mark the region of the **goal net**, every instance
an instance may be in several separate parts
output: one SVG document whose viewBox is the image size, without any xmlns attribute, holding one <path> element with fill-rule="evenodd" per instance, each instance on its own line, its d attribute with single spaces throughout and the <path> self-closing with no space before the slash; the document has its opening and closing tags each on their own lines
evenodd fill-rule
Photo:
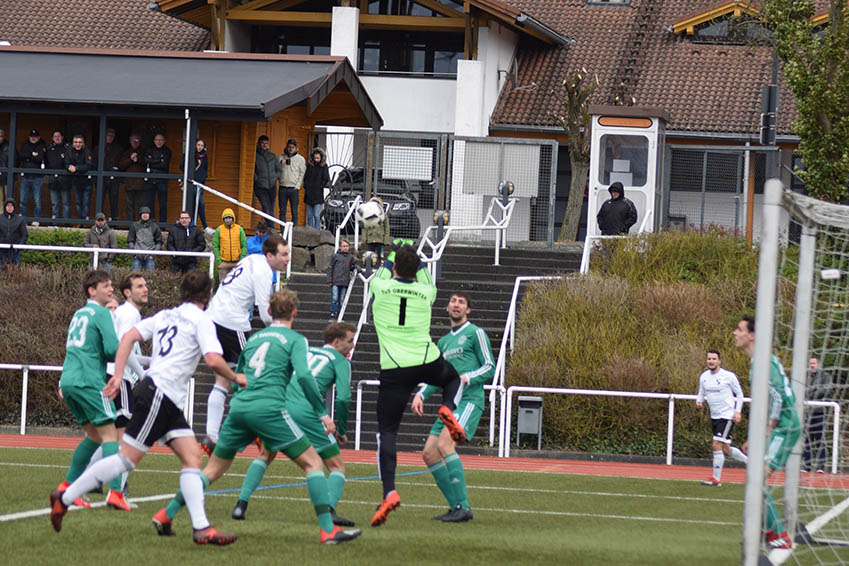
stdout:
<svg viewBox="0 0 849 566">
<path fill-rule="evenodd" d="M 750 461 L 747 477 L 743 545 L 744 564 L 849 564 L 849 453 L 843 453 L 849 433 L 849 281 L 849 207 L 826 203 L 782 189 L 777 180 L 769 183 L 764 216 L 764 238 L 761 242 L 755 351 L 749 435 Z M 765 389 L 768 372 L 759 370 L 759 354 L 767 359 L 770 350 L 782 363 L 793 390 L 802 430 L 782 473 L 763 473 L 767 422 L 765 401 L 756 408 L 756 395 Z M 793 549 L 774 549 L 766 544 L 761 525 L 766 511 L 764 493 L 778 503 L 785 527 L 793 542 Z M 778 228 L 788 218 L 787 230 Z"/>
</svg>

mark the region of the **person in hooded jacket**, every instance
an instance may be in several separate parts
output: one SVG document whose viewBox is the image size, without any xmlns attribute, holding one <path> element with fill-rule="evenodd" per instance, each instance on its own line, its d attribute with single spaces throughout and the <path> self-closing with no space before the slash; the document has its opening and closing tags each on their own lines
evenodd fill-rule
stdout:
<svg viewBox="0 0 849 566">
<path fill-rule="evenodd" d="M 622 183 L 617 181 L 611 184 L 608 189 L 611 196 L 602 206 L 597 215 L 598 226 L 602 235 L 619 235 L 628 234 L 629 230 L 637 221 L 637 213 L 636 208 L 632 201 L 624 197 L 624 188 Z"/>
<path fill-rule="evenodd" d="M 13 244 L 26 244 L 28 237 L 28 233 L 25 221 L 22 216 L 16 213 L 16 204 L 14 199 L 10 198 L 5 201 L 3 213 L 0 216 L 0 243 Z M 13 249 L 0 248 L 0 267 L 4 267 L 13 263 L 17 266 L 20 262 L 18 250 Z"/>
<path fill-rule="evenodd" d="M 130 249 L 143 250 L 148 250 L 161 249 L 162 243 L 162 237 L 160 228 L 157 223 L 151 220 L 151 210 L 146 206 L 142 206 L 139 210 L 140 220 L 131 225 L 128 232 L 127 242 Z M 141 254 L 134 257 L 132 265 L 132 271 L 141 271 L 142 267 L 149 271 L 153 271 L 155 268 L 154 256 Z"/>
<path fill-rule="evenodd" d="M 200 228 L 191 222 L 190 212 L 182 211 L 178 221 L 169 231 L 165 249 L 172 251 L 182 251 L 203 252 L 206 248 L 206 241 Z M 172 256 L 172 273 L 185 273 L 197 268 L 197 256 Z"/>
<path fill-rule="evenodd" d="M 316 147 L 313 151 L 303 179 L 304 193 L 304 202 L 306 206 L 306 221 L 307 225 L 320 230 L 320 216 L 323 208 L 324 196 L 324 188 L 330 185 L 329 169 L 326 160 L 326 153 L 321 147 Z"/>
<path fill-rule="evenodd" d="M 91 153 L 85 144 L 84 137 L 78 134 L 73 137 L 72 146 L 66 151 L 65 167 L 71 174 L 71 187 L 74 193 L 77 217 L 81 219 L 89 219 L 91 204 L 92 180 L 87 176 L 92 167 Z"/>
<path fill-rule="evenodd" d="M 129 138 L 129 145 L 120 156 L 119 163 L 119 170 L 131 173 L 141 173 L 145 171 L 144 160 L 144 150 L 141 145 L 141 137 L 134 133 Z M 126 204 L 127 218 L 132 219 L 137 217 L 136 209 L 145 205 L 145 183 L 143 178 L 137 177 L 127 178 L 124 181 Z"/>
<path fill-rule="evenodd" d="M 269 150 L 269 138 L 264 135 L 260 135 L 257 142 L 254 176 L 254 193 L 259 201 L 263 212 L 270 215 L 274 215 L 274 207 L 276 195 L 277 181 L 281 173 L 280 164 L 276 155 Z"/>
<path fill-rule="evenodd" d="M 212 250 L 215 256 L 220 282 L 224 282 L 227 275 L 247 253 L 246 243 L 247 239 L 244 230 L 240 225 L 235 223 L 235 215 L 232 209 L 226 208 L 222 213 L 222 224 L 215 230 L 212 243 Z"/>
<path fill-rule="evenodd" d="M 121 180 L 113 175 L 120 170 L 120 160 L 124 149 L 116 142 L 116 134 L 114 128 L 107 128 L 103 148 L 104 152 L 102 168 L 104 173 L 111 172 L 110 176 L 104 176 L 103 183 L 103 191 L 104 199 L 108 197 L 110 206 L 109 208 L 110 212 L 109 220 L 119 220 L 118 203 Z M 96 145 L 92 152 L 92 158 L 93 164 L 97 165 L 97 161 L 100 147 Z M 134 217 L 128 217 L 129 220 Z"/>
<path fill-rule="evenodd" d="M 107 223 L 106 215 L 102 212 L 98 212 L 95 216 L 95 223 L 87 233 L 84 240 L 85 247 L 106 248 L 110 248 L 114 249 L 118 247 L 117 236 L 115 232 Z M 109 254 L 105 253 L 98 256 L 98 264 L 97 268 L 107 272 L 111 272 L 111 264 L 116 254 Z M 96 269 L 94 266 L 94 256 L 92 253 L 90 263 L 91 269 Z"/>
</svg>

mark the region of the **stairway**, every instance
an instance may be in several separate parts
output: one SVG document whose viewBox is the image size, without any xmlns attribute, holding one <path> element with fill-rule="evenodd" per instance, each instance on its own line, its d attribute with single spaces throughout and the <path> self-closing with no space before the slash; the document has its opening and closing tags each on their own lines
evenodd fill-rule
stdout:
<svg viewBox="0 0 849 566">
<path fill-rule="evenodd" d="M 543 275 L 577 271 L 580 264 L 580 251 L 509 248 L 501 252 L 500 266 L 492 266 L 494 254 L 493 247 L 448 245 L 443 256 L 440 275 L 437 280 L 438 293 L 433 309 L 431 334 L 435 342 L 449 330 L 450 324 L 445 309 L 451 293 L 456 290 L 466 291 L 472 299 L 471 321 L 484 329 L 490 337 L 494 361 L 497 357 L 516 276 Z M 312 345 L 321 345 L 322 331 L 328 322 L 330 291 L 323 274 L 293 273 L 289 286 L 299 294 L 300 306 L 293 328 L 305 335 Z M 353 449 L 356 415 L 356 387 L 360 380 L 377 379 L 379 374 L 379 353 L 376 334 L 372 323 L 362 328 L 353 356 L 352 403 L 349 413 L 349 447 Z M 435 420 L 441 397 L 437 392 L 425 406 L 425 416 L 419 417 L 407 410 L 398 437 L 398 449 L 402 451 L 420 451 Z M 375 410 L 377 391 L 376 386 L 364 386 L 363 397 L 360 449 L 376 450 L 376 423 Z M 194 430 L 202 437 L 205 427 L 205 403 L 212 381 L 203 365 L 205 372 L 198 373 L 196 388 Z M 356 323 L 362 310 L 363 285 L 359 282 L 355 286 L 344 318 L 346 322 Z M 462 451 L 479 450 L 488 443 L 489 414 L 486 410 L 475 436 Z"/>
</svg>

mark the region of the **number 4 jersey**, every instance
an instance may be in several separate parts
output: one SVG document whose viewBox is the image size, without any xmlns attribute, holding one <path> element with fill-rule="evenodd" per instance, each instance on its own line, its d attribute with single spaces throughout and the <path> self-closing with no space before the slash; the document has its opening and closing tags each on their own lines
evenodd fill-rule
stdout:
<svg viewBox="0 0 849 566">
<path fill-rule="evenodd" d="M 106 365 L 108 360 L 113 360 L 118 346 L 118 340 L 113 323 L 111 312 L 94 301 L 88 301 L 86 305 L 75 312 L 68 329 L 66 344 L 66 350 L 60 386 L 90 386 L 101 387 L 105 386 Z"/>
<path fill-rule="evenodd" d="M 208 353 L 222 354 L 222 348 L 217 338 L 214 325 L 205 312 L 193 303 L 184 303 L 177 307 L 162 311 L 153 316 L 143 320 L 135 326 L 145 341 L 152 340 L 153 352 L 151 363 L 146 375 L 152 378 L 157 387 L 178 407 L 182 407 L 187 396 L 188 382 L 196 370 L 200 357 Z"/>
</svg>

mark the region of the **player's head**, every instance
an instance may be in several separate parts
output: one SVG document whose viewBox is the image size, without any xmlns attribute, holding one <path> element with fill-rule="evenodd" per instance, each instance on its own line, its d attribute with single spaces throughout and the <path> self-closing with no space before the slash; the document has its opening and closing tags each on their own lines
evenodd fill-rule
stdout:
<svg viewBox="0 0 849 566">
<path fill-rule="evenodd" d="M 721 361 L 721 356 L 719 351 L 715 349 L 711 349 L 707 351 L 706 360 L 706 364 L 709 369 L 713 371 L 720 367 Z"/>
<path fill-rule="evenodd" d="M 299 305 L 299 301 L 295 292 L 289 289 L 285 289 L 272 294 L 269 301 L 269 310 L 273 320 L 287 321 L 291 321 L 297 313 L 297 309 Z"/>
<path fill-rule="evenodd" d="M 739 321 L 733 333 L 734 342 L 736 347 L 751 354 L 753 348 L 755 336 L 755 320 L 753 316 L 749 315 L 745 315 Z"/>
<path fill-rule="evenodd" d="M 324 331 L 324 344 L 329 345 L 342 355 L 346 357 L 353 347 L 353 341 L 356 328 L 353 324 L 341 322 L 327 324 Z"/>
<path fill-rule="evenodd" d="M 276 271 L 284 271 L 289 262 L 289 248 L 286 242 L 280 236 L 270 236 L 263 242 L 262 251 L 266 258 L 270 267 Z"/>
<path fill-rule="evenodd" d="M 82 283 L 82 287 L 84 295 L 87 300 L 93 300 L 104 307 L 113 295 L 113 285 L 109 274 L 101 270 L 92 270 L 85 275 Z"/>
<path fill-rule="evenodd" d="M 125 300 L 139 306 L 148 302 L 148 287 L 144 276 L 138 272 L 133 272 L 124 277 L 119 286 L 120 291 Z"/>
<path fill-rule="evenodd" d="M 409 245 L 404 245 L 397 250 L 395 255 L 394 268 L 397 275 L 404 279 L 415 279 L 420 263 L 420 259 L 414 248 Z"/>
<path fill-rule="evenodd" d="M 450 297 L 446 309 L 453 324 L 463 324 L 467 319 L 468 315 L 471 311 L 471 299 L 467 294 L 461 291 L 456 291 Z"/>
<path fill-rule="evenodd" d="M 197 269 L 188 272 L 183 277 L 180 284 L 180 302 L 184 303 L 188 302 L 201 304 L 205 307 L 211 297 L 212 285 L 212 280 L 206 272 Z"/>
</svg>

